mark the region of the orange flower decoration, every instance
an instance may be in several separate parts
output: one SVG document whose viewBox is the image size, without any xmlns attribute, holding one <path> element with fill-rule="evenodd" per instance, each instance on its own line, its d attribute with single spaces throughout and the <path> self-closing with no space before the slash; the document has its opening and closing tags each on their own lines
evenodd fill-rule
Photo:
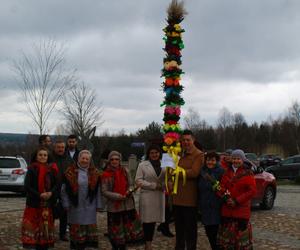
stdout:
<svg viewBox="0 0 300 250">
<path fill-rule="evenodd" d="M 172 145 L 174 141 L 174 139 L 170 137 L 166 137 L 164 140 L 164 142 L 168 145 Z"/>
</svg>

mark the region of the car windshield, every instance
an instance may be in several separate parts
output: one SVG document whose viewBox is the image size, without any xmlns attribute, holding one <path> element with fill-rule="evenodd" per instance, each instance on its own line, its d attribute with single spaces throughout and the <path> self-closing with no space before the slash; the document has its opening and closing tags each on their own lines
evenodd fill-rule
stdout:
<svg viewBox="0 0 300 250">
<path fill-rule="evenodd" d="M 272 155 L 263 155 L 259 158 L 264 159 L 274 158 L 274 156 Z"/>
<path fill-rule="evenodd" d="M 246 158 L 250 160 L 256 160 L 257 158 L 255 154 L 246 154 Z"/>
<path fill-rule="evenodd" d="M 20 164 L 18 160 L 14 159 L 12 159 L 0 158 L 0 168 L 20 168 Z"/>
<path fill-rule="evenodd" d="M 282 162 L 283 166 L 285 164 L 289 164 L 293 163 L 293 158 L 288 158 L 286 159 Z"/>
</svg>

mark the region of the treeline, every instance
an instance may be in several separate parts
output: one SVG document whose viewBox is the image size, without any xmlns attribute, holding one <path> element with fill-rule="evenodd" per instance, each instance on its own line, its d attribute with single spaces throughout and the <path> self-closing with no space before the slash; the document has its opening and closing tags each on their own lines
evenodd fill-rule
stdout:
<svg viewBox="0 0 300 250">
<path fill-rule="evenodd" d="M 182 122 L 182 127 L 192 130 L 195 136 L 197 141 L 204 150 L 209 150 L 214 149 L 220 152 L 230 149 L 240 148 L 247 152 L 252 152 L 258 155 L 269 153 L 277 154 L 282 157 L 286 157 L 290 155 L 300 154 L 300 106 L 297 102 L 293 102 L 287 113 L 275 119 L 270 118 L 266 121 L 259 123 L 255 122 L 249 125 L 242 113 L 232 113 L 226 108 L 221 109 L 218 116 L 217 124 L 214 126 L 208 124 L 205 120 L 201 119 L 198 111 L 194 109 L 189 109 Z M 130 146 L 135 142 L 145 142 L 145 146 L 150 143 L 162 143 L 163 136 L 161 132 L 161 124 L 153 121 L 144 128 L 139 130 L 135 133 L 127 135 L 122 131 L 118 134 L 113 136 L 105 135 L 94 138 L 95 152 L 105 152 L 105 150 L 116 149 L 123 153 L 125 159 L 131 154 L 135 154 L 140 158 L 144 153 L 144 148 L 137 148 Z"/>
<path fill-rule="evenodd" d="M 201 120 L 198 112 L 193 109 L 189 109 L 188 113 L 184 118 L 185 127 L 191 129 L 202 146 L 206 149 L 215 149 L 219 151 L 224 151 L 229 148 L 242 148 L 246 152 L 253 152 L 259 155 L 266 153 L 275 153 L 280 155 L 283 157 L 300 153 L 300 106 L 298 102 L 293 102 L 291 106 L 285 114 L 275 119 L 269 118 L 269 120 L 259 123 L 255 122 L 251 124 L 247 123 L 242 113 L 232 113 L 226 108 L 221 109 L 216 126 L 214 127 L 208 124 L 205 120 Z"/>
<path fill-rule="evenodd" d="M 257 154 L 272 153 L 278 154 L 284 157 L 291 155 L 300 154 L 300 106 L 297 102 L 293 102 L 287 113 L 275 119 L 270 119 L 259 124 L 255 122 L 251 124 L 247 123 L 245 117 L 240 113 L 232 113 L 226 108 L 221 109 L 218 116 L 218 120 L 215 126 L 208 124 L 205 120 L 201 119 L 198 111 L 194 109 L 189 109 L 182 122 L 182 127 L 192 130 L 194 132 L 197 142 L 206 150 L 214 149 L 221 152 L 227 149 L 241 148 L 246 152 L 252 152 Z M 91 139 L 91 143 L 95 162 L 100 162 L 101 158 L 105 158 L 111 149 L 121 151 L 125 161 L 132 154 L 136 154 L 139 159 L 144 155 L 147 145 L 151 143 L 162 143 L 161 124 L 153 121 L 144 128 L 139 130 L 135 133 L 127 134 L 122 130 L 118 133 L 113 135 L 105 133 L 100 136 L 96 136 Z M 38 135 L 27 135 L 25 143 L 19 144 L 0 144 L 0 155 L 22 155 L 25 159 L 29 159 L 32 151 L 37 147 Z"/>
</svg>

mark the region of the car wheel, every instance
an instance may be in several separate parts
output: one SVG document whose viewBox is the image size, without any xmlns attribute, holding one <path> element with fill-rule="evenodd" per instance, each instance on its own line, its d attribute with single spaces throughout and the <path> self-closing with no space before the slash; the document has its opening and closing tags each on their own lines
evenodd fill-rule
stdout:
<svg viewBox="0 0 300 250">
<path fill-rule="evenodd" d="M 275 193 L 274 189 L 270 186 L 267 186 L 265 190 L 263 199 L 261 204 L 261 208 L 267 210 L 269 210 L 273 208 L 274 204 L 275 197 Z"/>
</svg>

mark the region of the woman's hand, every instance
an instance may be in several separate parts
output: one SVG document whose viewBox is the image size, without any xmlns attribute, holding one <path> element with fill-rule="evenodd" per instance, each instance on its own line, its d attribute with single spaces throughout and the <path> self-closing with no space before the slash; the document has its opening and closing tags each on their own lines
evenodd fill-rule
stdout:
<svg viewBox="0 0 300 250">
<path fill-rule="evenodd" d="M 40 196 L 41 199 L 46 200 L 50 199 L 51 195 L 52 197 L 52 192 L 43 192 L 45 193 L 41 193 Z"/>
<path fill-rule="evenodd" d="M 124 200 L 127 198 L 127 195 L 123 195 L 119 194 L 119 200 L 123 201 Z"/>
<path fill-rule="evenodd" d="M 142 187 L 142 183 L 138 182 L 136 182 L 136 185 L 135 185 L 137 189 Z"/>
<path fill-rule="evenodd" d="M 47 192 L 47 198 L 48 196 L 47 200 L 51 198 L 52 194 L 52 192 Z"/>
<path fill-rule="evenodd" d="M 161 191 L 163 190 L 161 182 L 157 182 L 156 185 L 156 189 L 155 187 L 156 190 Z"/>
<path fill-rule="evenodd" d="M 230 198 L 226 201 L 226 202 L 228 206 L 233 207 L 237 206 L 236 205 L 236 201 L 234 199 Z"/>
<path fill-rule="evenodd" d="M 40 196 L 41 199 L 46 200 L 47 196 L 47 193 L 45 192 L 43 193 L 41 193 Z"/>
<path fill-rule="evenodd" d="M 40 194 L 40 198 L 44 200 L 48 200 L 49 198 L 48 192 L 45 192 Z"/>
</svg>

